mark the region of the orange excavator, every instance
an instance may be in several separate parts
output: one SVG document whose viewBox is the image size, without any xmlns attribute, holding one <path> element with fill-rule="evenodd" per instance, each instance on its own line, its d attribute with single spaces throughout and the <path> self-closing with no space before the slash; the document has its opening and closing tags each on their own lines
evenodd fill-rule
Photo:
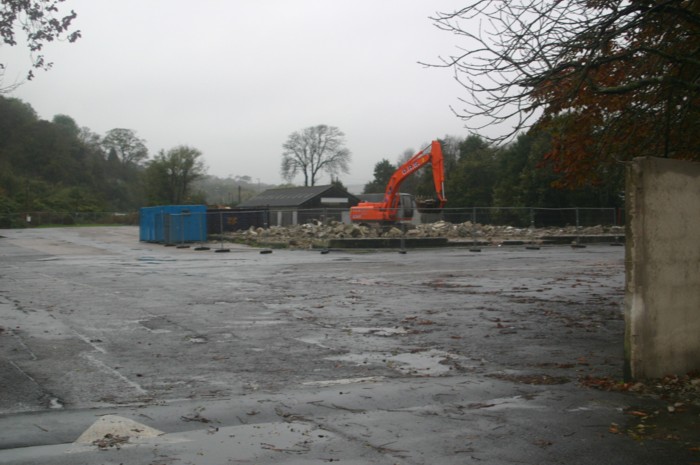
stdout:
<svg viewBox="0 0 700 465">
<path fill-rule="evenodd" d="M 402 218 L 399 213 L 400 195 L 399 190 L 400 186 L 405 179 L 428 164 L 432 164 L 433 178 L 437 199 L 432 206 L 436 210 L 442 208 L 446 202 L 444 186 L 444 162 L 442 150 L 439 141 L 435 140 L 430 145 L 413 156 L 396 170 L 391 177 L 386 187 L 383 202 L 361 202 L 350 209 L 350 219 L 354 222 L 361 222 L 387 224 L 410 220 L 410 218 Z"/>
</svg>

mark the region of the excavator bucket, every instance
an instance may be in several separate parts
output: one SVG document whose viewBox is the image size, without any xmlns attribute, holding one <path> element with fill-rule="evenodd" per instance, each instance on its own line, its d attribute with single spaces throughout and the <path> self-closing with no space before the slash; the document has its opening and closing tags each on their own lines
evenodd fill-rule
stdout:
<svg viewBox="0 0 700 465">
<path fill-rule="evenodd" d="M 439 213 L 443 210 L 438 199 L 416 199 L 416 206 L 417 210 L 421 213 Z"/>
</svg>

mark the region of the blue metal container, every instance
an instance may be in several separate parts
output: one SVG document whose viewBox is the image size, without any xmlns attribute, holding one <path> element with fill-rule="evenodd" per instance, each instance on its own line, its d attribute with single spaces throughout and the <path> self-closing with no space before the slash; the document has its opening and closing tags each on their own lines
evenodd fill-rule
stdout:
<svg viewBox="0 0 700 465">
<path fill-rule="evenodd" d="M 140 209 L 140 241 L 153 242 L 170 244 L 205 241 L 207 232 L 206 219 L 207 210 L 205 205 L 175 205 L 167 206 L 144 207 Z"/>
</svg>

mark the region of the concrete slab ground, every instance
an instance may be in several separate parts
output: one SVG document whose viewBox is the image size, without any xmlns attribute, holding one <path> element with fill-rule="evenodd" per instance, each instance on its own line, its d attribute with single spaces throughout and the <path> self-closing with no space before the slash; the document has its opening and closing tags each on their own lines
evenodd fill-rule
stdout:
<svg viewBox="0 0 700 465">
<path fill-rule="evenodd" d="M 138 242 L 138 229 L 131 227 L 0 230 L 0 463 L 5 464 L 394 464 L 688 464 L 700 462 L 698 424 L 660 415 L 668 407 L 663 399 L 590 388 L 592 379 L 621 379 L 623 366 L 624 249 L 603 244 L 585 247 L 545 246 L 533 251 L 521 246 L 482 248 L 479 254 L 460 248 L 380 252 L 276 250 L 270 253 L 232 244 L 230 253 L 174 248 Z M 657 423 L 640 421 L 640 412 L 658 412 Z"/>
</svg>

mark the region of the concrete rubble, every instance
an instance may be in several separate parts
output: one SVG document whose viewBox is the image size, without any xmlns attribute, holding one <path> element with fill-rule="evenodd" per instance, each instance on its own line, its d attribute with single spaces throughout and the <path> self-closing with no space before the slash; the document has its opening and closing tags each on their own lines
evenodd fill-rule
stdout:
<svg viewBox="0 0 700 465">
<path fill-rule="evenodd" d="M 555 238 L 569 238 L 599 236 L 624 237 L 624 227 L 616 226 L 602 226 L 578 227 L 574 226 L 541 228 L 520 228 L 509 226 L 491 225 L 468 222 L 456 224 L 444 221 L 418 225 L 408 224 L 381 229 L 359 224 L 345 224 L 335 221 L 325 224 L 317 221 L 312 223 L 286 226 L 273 226 L 268 228 L 254 227 L 244 230 L 226 233 L 225 238 L 230 241 L 254 245 L 276 245 L 294 248 L 304 248 L 325 247 L 330 239 L 368 238 L 446 238 L 451 242 L 466 242 L 476 240 L 482 243 L 497 245 L 511 241 L 521 241 L 529 243 L 539 243 Z"/>
</svg>

